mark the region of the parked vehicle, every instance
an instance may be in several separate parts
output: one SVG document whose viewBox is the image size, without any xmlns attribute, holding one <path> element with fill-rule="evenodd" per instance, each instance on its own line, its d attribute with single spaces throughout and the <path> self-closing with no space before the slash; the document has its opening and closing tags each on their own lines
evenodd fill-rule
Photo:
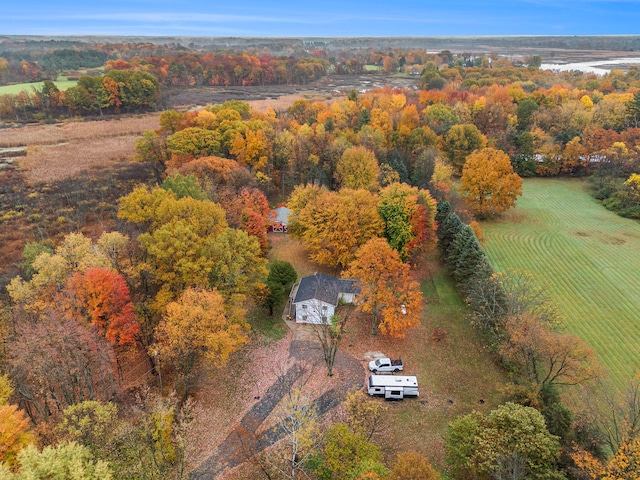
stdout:
<svg viewBox="0 0 640 480">
<path fill-rule="evenodd" d="M 399 376 L 377 375 L 370 375 L 368 382 L 368 394 L 374 396 L 384 396 L 385 399 L 392 400 L 392 399 L 401 400 L 405 397 L 410 396 L 418 397 L 419 395 L 417 376 Z"/>
<path fill-rule="evenodd" d="M 384 357 L 369 362 L 369 370 L 374 373 L 383 372 L 398 372 L 403 370 L 403 363 L 401 359 L 396 360 Z"/>
</svg>

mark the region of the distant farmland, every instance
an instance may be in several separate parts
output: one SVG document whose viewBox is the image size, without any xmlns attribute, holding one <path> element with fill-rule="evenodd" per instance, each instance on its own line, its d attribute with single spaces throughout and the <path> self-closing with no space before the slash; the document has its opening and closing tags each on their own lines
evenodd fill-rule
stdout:
<svg viewBox="0 0 640 480">
<path fill-rule="evenodd" d="M 587 341 L 596 351 L 609 380 L 620 390 L 640 371 L 640 222 L 621 218 L 603 208 L 588 193 L 584 182 L 577 180 L 543 179 L 528 179 L 524 182 L 522 198 L 518 200 L 517 207 L 501 221 L 485 223 L 486 250 L 494 267 L 499 270 L 508 268 L 529 270 L 546 286 L 555 303 L 567 317 L 566 329 Z"/>
<path fill-rule="evenodd" d="M 10 94 L 11 95 L 16 95 L 22 91 L 26 91 L 27 93 L 31 93 L 35 90 L 41 90 L 45 82 L 34 82 L 30 83 L 26 83 L 16 84 L 12 85 L 0 86 L 0 95 Z M 78 81 L 72 80 L 63 79 L 52 82 L 57 86 L 59 90 L 63 91 L 67 89 L 76 85 Z"/>
</svg>

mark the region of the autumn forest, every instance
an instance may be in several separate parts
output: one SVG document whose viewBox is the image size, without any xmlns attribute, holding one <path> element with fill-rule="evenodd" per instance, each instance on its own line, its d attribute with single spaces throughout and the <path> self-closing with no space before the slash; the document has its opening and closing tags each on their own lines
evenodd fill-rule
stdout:
<svg viewBox="0 0 640 480">
<path fill-rule="evenodd" d="M 26 85 L 16 93 L 0 93 L 0 250 L 3 260 L 0 266 L 0 478 L 157 479 L 216 478 L 419 479 L 589 479 L 640 478 L 640 383 L 629 377 L 629 390 L 597 394 L 602 407 L 584 415 L 575 397 L 608 377 L 592 344 L 565 329 L 563 307 L 553 301 L 544 280 L 525 270 L 498 270 L 487 252 L 483 226 L 513 221 L 525 182 L 541 177 L 579 183 L 601 208 L 636 223 L 640 220 L 640 68 L 631 65 L 602 74 L 542 70 L 543 53 L 510 54 L 400 45 L 343 45 L 339 43 L 240 45 L 220 49 L 181 43 L 42 41 L 13 39 L 0 41 L 0 86 Z M 43 132 L 97 125 L 112 139 L 134 135 L 134 139 L 99 168 L 87 169 L 80 149 L 64 158 L 70 170 L 56 179 L 29 177 L 33 157 L 46 164 L 45 144 L 18 141 L 20 133 L 35 127 Z M 359 292 L 355 304 L 340 304 L 326 325 L 286 325 L 288 295 L 297 280 L 316 271 L 357 282 Z M 402 352 L 408 374 L 418 373 L 421 399 L 390 404 L 366 394 L 365 351 Z M 241 98 L 185 106 L 175 100 L 184 90 L 202 96 L 231 87 L 253 92 L 272 86 L 295 89 L 285 100 L 268 93 L 260 104 Z M 270 232 L 276 206 L 290 209 L 287 234 Z M 338 91 L 337 79 L 347 79 L 353 87 Z M 412 89 L 393 86 L 396 78 L 411 83 Z M 483 386 L 464 385 L 471 376 L 482 380 Z M 60 75 L 74 85 L 59 89 Z M 126 127 L 141 118 L 144 126 Z"/>
</svg>

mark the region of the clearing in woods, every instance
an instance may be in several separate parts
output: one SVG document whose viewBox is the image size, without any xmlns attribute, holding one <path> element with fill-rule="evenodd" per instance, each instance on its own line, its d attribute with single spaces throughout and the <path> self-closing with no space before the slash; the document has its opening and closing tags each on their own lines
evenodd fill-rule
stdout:
<svg viewBox="0 0 640 480">
<path fill-rule="evenodd" d="M 357 314 L 349 321 L 340 348 L 341 352 L 347 353 L 362 363 L 364 372 L 371 351 L 380 351 L 395 358 L 402 358 L 405 365 L 405 375 L 417 375 L 420 388 L 419 399 L 409 399 L 403 402 L 381 402 L 387 409 L 381 417 L 381 435 L 375 439 L 382 444 L 388 462 L 392 462 L 397 451 L 414 450 L 423 454 L 440 469 L 444 468 L 444 437 L 448 423 L 458 416 L 476 410 L 486 413 L 504 401 L 503 391 L 508 379 L 506 373 L 486 349 L 479 333 L 472 328 L 466 317 L 468 310 L 455 288 L 454 283 L 438 262 L 434 257 L 425 260 L 421 266 L 413 272 L 416 279 L 420 281 L 425 300 L 420 326 L 408 331 L 405 339 L 394 339 L 380 334 L 370 335 L 369 316 Z M 300 277 L 318 272 L 339 276 L 339 273 L 310 262 L 303 245 L 286 234 L 271 234 L 270 258 L 290 261 Z M 362 391 L 367 374 L 363 378 Z"/>
<path fill-rule="evenodd" d="M 525 179 L 522 196 L 518 201 L 516 207 L 499 220 L 483 224 L 486 241 L 486 252 L 497 271 L 509 268 L 528 270 L 546 287 L 554 302 L 566 317 L 565 330 L 584 339 L 596 352 L 605 372 L 605 385 L 620 390 L 631 381 L 640 370 L 640 222 L 620 217 L 602 207 L 589 193 L 587 184 L 584 180 L 562 179 Z"/>
<path fill-rule="evenodd" d="M 44 85 L 44 81 L 41 82 L 32 82 L 1 86 L 0 87 L 0 95 L 10 94 L 11 95 L 16 95 L 23 91 L 30 94 L 35 91 L 41 91 Z M 77 80 L 69 80 L 65 77 L 60 77 L 60 79 L 53 82 L 59 90 L 63 91 L 68 89 L 77 85 Z"/>
</svg>

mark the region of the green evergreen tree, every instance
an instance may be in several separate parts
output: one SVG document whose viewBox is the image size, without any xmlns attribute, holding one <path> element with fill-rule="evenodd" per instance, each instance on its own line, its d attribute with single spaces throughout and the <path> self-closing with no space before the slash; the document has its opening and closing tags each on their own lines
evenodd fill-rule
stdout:
<svg viewBox="0 0 640 480">
<path fill-rule="evenodd" d="M 274 260 L 267 266 L 269 273 L 266 282 L 267 287 L 269 291 L 264 300 L 264 306 L 268 308 L 270 316 L 273 316 L 275 307 L 280 304 L 284 296 L 291 288 L 297 278 L 297 274 L 294 268 L 289 262 L 278 260 Z"/>
<path fill-rule="evenodd" d="M 452 274 L 454 279 L 462 286 L 477 272 L 478 268 L 484 260 L 485 255 L 473 231 L 470 226 L 464 225 L 455 237 L 447 252 L 446 260 L 451 269 Z"/>
<path fill-rule="evenodd" d="M 450 245 L 454 240 L 459 231 L 464 227 L 464 224 L 456 213 L 451 212 L 439 225 L 438 236 L 441 250 L 446 257 Z"/>
<path fill-rule="evenodd" d="M 633 99 L 626 103 L 627 113 L 627 119 L 629 123 L 632 127 L 637 128 L 640 126 L 640 91 L 634 95 Z"/>
</svg>

